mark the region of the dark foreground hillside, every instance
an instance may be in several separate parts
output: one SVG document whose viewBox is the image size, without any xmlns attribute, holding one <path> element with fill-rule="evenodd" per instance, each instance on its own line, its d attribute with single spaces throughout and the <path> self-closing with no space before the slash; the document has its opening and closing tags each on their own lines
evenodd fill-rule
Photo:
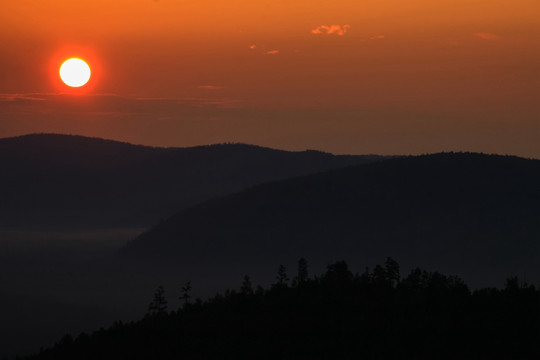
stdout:
<svg viewBox="0 0 540 360">
<path fill-rule="evenodd" d="M 330 261 L 345 259 L 355 269 L 387 255 L 399 258 L 405 268 L 418 265 L 460 275 L 475 286 L 493 285 L 508 275 L 517 275 L 535 282 L 540 282 L 540 161 L 521 158 L 467 153 L 443 153 L 431 155 L 399 158 L 261 185 L 243 192 L 211 201 L 182 211 L 134 240 L 123 249 L 123 259 L 138 260 L 141 267 L 155 262 L 166 268 L 165 264 L 196 276 L 207 275 L 207 279 L 219 277 L 236 278 L 246 272 L 261 279 L 266 269 L 276 263 L 290 264 L 304 255 L 320 270 Z"/>
<path fill-rule="evenodd" d="M 147 227 L 185 207 L 208 199 L 241 190 L 259 183 L 312 173 L 377 160 L 378 156 L 337 156 L 315 151 L 289 152 L 241 144 L 228 144 L 182 148 L 154 148 L 88 137 L 51 134 L 36 134 L 17 137 L 0 139 L 0 227 L 17 228 L 51 228 L 61 229 L 83 227 Z"/>
<path fill-rule="evenodd" d="M 55 346 L 27 359 L 76 359 L 80 360 L 101 359 L 394 359 L 532 359 L 540 357 L 540 291 L 533 286 L 520 283 L 517 278 L 509 278 L 503 291 L 491 288 L 471 292 L 460 278 L 415 269 L 402 279 L 398 263 L 388 257 L 386 264 L 360 274 L 352 274 L 345 262 L 332 263 L 321 277 L 309 278 L 305 260 L 299 260 L 297 275 L 290 282 L 284 268 L 280 267 L 274 284 L 270 288 L 253 287 L 246 276 L 239 291 L 229 291 L 205 301 L 189 299 L 190 287 L 184 287 L 184 305 L 177 310 L 167 310 L 166 290 L 159 288 L 150 304 L 148 315 L 140 321 L 124 324 L 119 322 L 110 328 L 74 337 L 67 335 Z"/>
</svg>

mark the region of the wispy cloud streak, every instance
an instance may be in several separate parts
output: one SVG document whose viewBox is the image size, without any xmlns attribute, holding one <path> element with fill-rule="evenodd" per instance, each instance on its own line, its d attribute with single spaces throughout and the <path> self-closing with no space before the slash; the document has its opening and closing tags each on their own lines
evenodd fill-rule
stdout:
<svg viewBox="0 0 540 360">
<path fill-rule="evenodd" d="M 497 35 L 492 33 L 486 32 L 478 32 L 473 34 L 474 36 L 483 40 L 498 40 L 500 37 Z"/>
</svg>

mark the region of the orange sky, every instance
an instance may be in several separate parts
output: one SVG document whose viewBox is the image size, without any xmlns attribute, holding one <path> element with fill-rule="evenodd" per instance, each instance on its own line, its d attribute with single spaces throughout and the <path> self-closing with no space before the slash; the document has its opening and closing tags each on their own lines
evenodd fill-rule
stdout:
<svg viewBox="0 0 540 360">
<path fill-rule="evenodd" d="M 20 0 L 0 4 L 0 137 L 36 132 L 61 132 L 103 137 L 151 145 L 184 146 L 229 141 L 238 141 L 288 149 L 319 149 L 339 153 L 360 153 L 403 154 L 455 150 L 507 153 L 540 158 L 540 2 L 536 0 L 332 0 L 91 0 Z M 60 83 L 57 73 L 60 62 L 71 55 L 88 59 L 94 74 L 88 86 L 75 93 Z"/>
</svg>

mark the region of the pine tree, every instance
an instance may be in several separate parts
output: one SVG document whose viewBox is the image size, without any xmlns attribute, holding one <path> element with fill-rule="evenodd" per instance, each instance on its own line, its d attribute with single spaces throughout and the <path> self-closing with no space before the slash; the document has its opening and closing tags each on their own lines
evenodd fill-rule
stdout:
<svg viewBox="0 0 540 360">
<path fill-rule="evenodd" d="M 288 281 L 290 280 L 287 275 L 286 273 L 286 269 L 284 265 L 280 265 L 278 269 L 278 272 L 276 277 L 277 281 L 276 285 L 281 286 L 287 286 Z"/>
<path fill-rule="evenodd" d="M 250 279 L 248 275 L 245 275 L 241 286 L 241 293 L 247 295 L 251 295 L 253 294 L 253 290 L 252 285 Z"/>
<path fill-rule="evenodd" d="M 165 290 L 164 290 L 163 286 L 159 286 L 156 291 L 154 295 L 154 297 L 148 308 L 148 314 L 153 316 L 166 314 L 167 310 L 167 301 L 164 294 L 165 294 Z"/>
<path fill-rule="evenodd" d="M 191 298 L 191 294 L 190 293 L 192 289 L 191 282 L 192 281 L 188 281 L 182 288 L 182 296 L 179 297 L 179 299 L 184 301 L 184 305 L 188 303 L 190 298 Z"/>
<path fill-rule="evenodd" d="M 400 267 L 398 263 L 393 259 L 391 257 L 387 257 L 385 264 L 386 279 L 394 286 L 400 283 Z"/>
<path fill-rule="evenodd" d="M 300 285 L 306 282 L 308 278 L 308 266 L 307 262 L 304 258 L 300 258 L 298 262 L 298 267 L 296 281 L 297 284 Z"/>
</svg>

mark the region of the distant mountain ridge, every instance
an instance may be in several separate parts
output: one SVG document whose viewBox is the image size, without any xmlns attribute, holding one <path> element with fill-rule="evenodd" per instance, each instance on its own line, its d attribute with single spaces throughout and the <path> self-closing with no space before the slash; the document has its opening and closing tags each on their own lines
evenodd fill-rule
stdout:
<svg viewBox="0 0 540 360">
<path fill-rule="evenodd" d="M 0 139 L 0 165 L 3 175 L 0 179 L 0 227 L 49 227 L 149 226 L 183 208 L 211 198 L 234 192 L 263 182 L 302 175 L 376 160 L 383 157 L 373 156 L 336 156 L 316 151 L 290 152 L 242 144 L 226 144 L 181 148 L 163 148 L 135 145 L 108 140 L 80 136 L 53 134 L 33 134 L 17 137 Z"/>
<path fill-rule="evenodd" d="M 489 285 L 491 280 L 515 274 L 540 282 L 540 165 L 540 161 L 511 157 L 466 153 L 442 153 L 431 155 L 399 158 L 264 184 L 244 191 L 183 210 L 128 244 L 121 253 L 125 257 L 147 262 L 168 260 L 199 273 L 236 277 L 243 273 L 259 275 L 258 268 L 278 263 L 292 263 L 301 256 L 321 266 L 330 261 L 344 259 L 353 264 L 368 264 L 374 259 L 391 256 L 405 265 L 415 264 L 460 275 L 476 284 Z"/>
</svg>

